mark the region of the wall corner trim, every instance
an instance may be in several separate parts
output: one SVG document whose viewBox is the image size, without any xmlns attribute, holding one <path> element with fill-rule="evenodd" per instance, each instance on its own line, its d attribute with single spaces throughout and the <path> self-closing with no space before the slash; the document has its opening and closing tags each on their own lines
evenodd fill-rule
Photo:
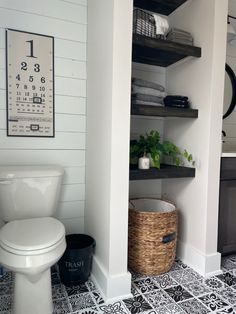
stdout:
<svg viewBox="0 0 236 314">
<path fill-rule="evenodd" d="M 93 259 L 93 264 L 91 277 L 97 287 L 98 287 L 105 302 L 114 302 L 123 299 L 132 297 L 131 290 L 131 275 L 128 271 L 124 273 L 120 274 L 112 275 L 108 274 L 107 272 L 101 264 L 96 256 L 94 256 Z"/>
<path fill-rule="evenodd" d="M 221 254 L 217 252 L 213 254 L 205 254 L 192 246 L 183 242 L 179 240 L 178 243 L 177 256 L 185 263 L 196 271 L 201 275 L 205 277 L 210 277 L 208 276 L 216 275 L 222 273 L 220 265 L 221 265 Z"/>
</svg>

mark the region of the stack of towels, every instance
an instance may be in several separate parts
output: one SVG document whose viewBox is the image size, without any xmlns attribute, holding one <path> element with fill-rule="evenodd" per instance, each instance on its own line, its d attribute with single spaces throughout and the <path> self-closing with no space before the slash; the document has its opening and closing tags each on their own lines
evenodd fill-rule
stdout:
<svg viewBox="0 0 236 314">
<path fill-rule="evenodd" d="M 163 100 L 166 95 L 164 87 L 156 83 L 150 82 L 142 79 L 136 78 L 132 78 L 132 85 L 131 89 L 132 101 L 133 104 L 142 105 L 163 106 Z"/>
<path fill-rule="evenodd" d="M 173 95 L 169 95 L 164 98 L 163 101 L 165 105 L 166 106 L 173 107 L 184 108 L 188 108 L 190 107 L 190 103 L 187 96 Z"/>
<path fill-rule="evenodd" d="M 193 38 L 191 34 L 191 33 L 185 31 L 177 28 L 172 28 L 168 34 L 167 33 L 166 39 L 171 41 L 180 43 L 188 45 L 193 45 Z"/>
</svg>

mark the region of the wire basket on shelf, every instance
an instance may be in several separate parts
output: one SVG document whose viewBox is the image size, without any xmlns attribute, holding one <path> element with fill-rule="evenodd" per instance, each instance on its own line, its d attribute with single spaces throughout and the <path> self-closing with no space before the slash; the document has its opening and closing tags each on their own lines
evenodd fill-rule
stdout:
<svg viewBox="0 0 236 314">
<path fill-rule="evenodd" d="M 156 36 L 156 27 L 155 20 L 153 15 L 143 10 L 139 9 L 134 9 L 133 14 L 133 33 L 141 35 L 155 38 Z"/>
<path fill-rule="evenodd" d="M 138 198 L 136 199 L 131 199 L 129 209 L 129 230 L 128 253 L 128 262 L 129 268 L 141 274 L 148 275 L 158 275 L 169 271 L 172 266 L 175 259 L 177 239 L 177 211 L 175 205 L 171 202 L 160 199 L 148 198 Z"/>
</svg>

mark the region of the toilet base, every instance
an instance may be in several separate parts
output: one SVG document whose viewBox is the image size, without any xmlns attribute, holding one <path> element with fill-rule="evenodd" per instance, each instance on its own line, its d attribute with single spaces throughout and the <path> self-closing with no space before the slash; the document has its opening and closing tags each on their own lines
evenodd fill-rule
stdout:
<svg viewBox="0 0 236 314">
<path fill-rule="evenodd" d="M 51 276 L 50 269 L 36 275 L 26 275 L 19 273 L 15 273 L 14 299 L 13 312 L 15 314 L 52 314 L 53 312 L 52 294 L 51 285 Z"/>
</svg>

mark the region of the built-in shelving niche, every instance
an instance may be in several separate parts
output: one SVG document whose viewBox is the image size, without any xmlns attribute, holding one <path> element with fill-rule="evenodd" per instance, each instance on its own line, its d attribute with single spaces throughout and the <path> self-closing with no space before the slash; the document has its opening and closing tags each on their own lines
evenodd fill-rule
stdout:
<svg viewBox="0 0 236 314">
<path fill-rule="evenodd" d="M 158 66 L 166 67 L 175 63 L 186 57 L 192 57 L 201 58 L 201 48 L 193 46 L 177 43 L 171 41 L 143 36 L 137 34 L 133 34 L 133 46 L 132 61 L 135 62 Z M 162 164 L 160 169 L 152 168 L 147 170 L 131 169 L 130 172 L 130 180 L 147 180 L 154 179 L 177 178 L 195 177 L 195 168 L 175 166 Z M 194 109 L 173 108 L 167 107 L 161 107 L 145 105 L 139 105 L 131 104 L 131 115 L 146 116 L 172 117 L 191 118 L 198 118 L 198 110 Z M 188 0 L 134 0 L 134 6 L 143 9 L 165 15 L 169 15 L 180 6 Z"/>
</svg>

